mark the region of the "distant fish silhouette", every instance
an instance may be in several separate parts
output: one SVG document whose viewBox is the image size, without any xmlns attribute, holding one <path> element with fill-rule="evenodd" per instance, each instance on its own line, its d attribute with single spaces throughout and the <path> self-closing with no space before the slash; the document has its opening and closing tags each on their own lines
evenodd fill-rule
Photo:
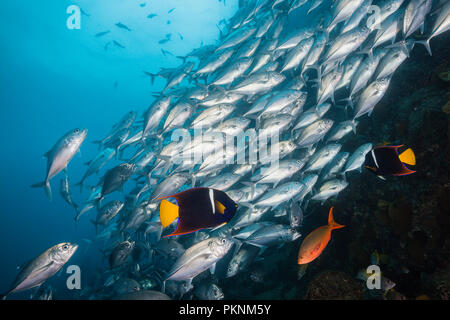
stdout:
<svg viewBox="0 0 450 320">
<path fill-rule="evenodd" d="M 112 42 L 107 42 L 104 47 L 104 49 L 106 52 L 109 46 Z"/>
<path fill-rule="evenodd" d="M 167 22 L 167 25 L 170 25 L 171 23 L 171 21 L 169 19 Z"/>
<path fill-rule="evenodd" d="M 146 3 L 142 3 L 141 2 L 140 7 L 145 7 L 146 5 Z"/>
<path fill-rule="evenodd" d="M 109 31 L 111 30 L 107 30 L 107 31 L 100 32 L 95 35 L 95 37 L 101 37 L 111 32 Z"/>
<path fill-rule="evenodd" d="M 147 18 L 150 19 L 154 18 L 155 17 L 159 15 L 152 13 L 148 15 Z"/>
<path fill-rule="evenodd" d="M 157 42 L 160 44 L 164 44 L 170 41 L 170 39 L 166 39 L 168 38 L 160 40 Z"/>
<path fill-rule="evenodd" d="M 166 38 L 170 40 L 171 40 L 171 38 L 172 34 L 170 33 L 168 34 L 166 34 Z"/>
<path fill-rule="evenodd" d="M 130 28 L 123 24 L 119 22 L 119 23 L 114 24 L 119 28 L 124 29 L 128 31 L 132 31 Z"/>
<path fill-rule="evenodd" d="M 173 56 L 175 55 L 173 54 L 169 51 L 162 49 L 161 50 L 164 56 L 168 56 L 166 55 L 169 54 Z"/>
<path fill-rule="evenodd" d="M 113 42 L 116 46 L 121 48 L 125 48 L 125 46 L 124 46 L 118 42 L 114 40 L 113 41 Z"/>
<path fill-rule="evenodd" d="M 184 38 L 181 33 L 178 33 L 178 34 L 180 38 L 180 40 L 184 40 Z"/>
<path fill-rule="evenodd" d="M 118 85 L 118 81 L 115 81 L 114 84 L 114 88 L 117 89 Z"/>
<path fill-rule="evenodd" d="M 173 8 L 169 10 L 168 13 L 169 14 L 175 10 L 177 8 Z"/>
<path fill-rule="evenodd" d="M 86 16 L 89 17 L 90 17 L 90 14 L 89 14 L 81 8 L 80 9 L 81 14 Z"/>
</svg>

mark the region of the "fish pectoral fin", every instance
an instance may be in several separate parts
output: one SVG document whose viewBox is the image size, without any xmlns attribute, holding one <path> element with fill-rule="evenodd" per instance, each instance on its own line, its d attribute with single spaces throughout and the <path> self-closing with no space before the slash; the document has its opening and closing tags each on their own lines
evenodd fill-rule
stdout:
<svg viewBox="0 0 450 320">
<path fill-rule="evenodd" d="M 47 269 L 53 264 L 53 261 L 52 261 L 47 264 L 41 267 L 34 270 L 33 269 L 33 273 L 39 272 Z"/>
<path fill-rule="evenodd" d="M 179 217 L 179 207 L 176 205 L 167 200 L 162 200 L 160 206 L 160 217 L 161 223 L 164 228 L 170 225 L 175 219 Z"/>
<path fill-rule="evenodd" d="M 211 266 L 210 271 L 211 275 L 214 275 L 215 273 L 216 267 L 216 263 L 215 263 Z"/>
<path fill-rule="evenodd" d="M 227 222 L 225 222 L 211 229 L 211 232 L 216 230 L 227 224 Z"/>
<path fill-rule="evenodd" d="M 215 202 L 215 206 L 216 212 L 218 212 L 223 215 L 225 213 L 225 209 L 226 209 L 224 205 L 218 201 L 216 199 Z"/>
<path fill-rule="evenodd" d="M 366 166 L 364 167 L 374 172 L 378 171 L 377 170 L 376 168 L 370 166 Z"/>
<path fill-rule="evenodd" d="M 400 161 L 406 164 L 411 165 L 416 165 L 416 160 L 415 155 L 412 149 L 410 148 L 408 148 L 408 149 L 402 152 L 399 156 Z"/>
</svg>

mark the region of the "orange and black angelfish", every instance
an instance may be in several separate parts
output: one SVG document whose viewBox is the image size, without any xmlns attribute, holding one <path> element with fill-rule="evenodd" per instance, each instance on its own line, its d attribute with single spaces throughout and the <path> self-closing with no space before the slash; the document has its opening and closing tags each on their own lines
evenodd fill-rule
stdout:
<svg viewBox="0 0 450 320">
<path fill-rule="evenodd" d="M 217 228 L 229 222 L 235 214 L 237 209 L 237 205 L 225 192 L 215 189 L 198 187 L 200 188 L 192 188 L 176 194 L 160 198 L 158 199 L 162 199 L 160 206 L 160 217 L 161 223 L 164 228 L 168 226 L 178 217 L 178 222 L 176 230 L 167 236 L 181 235 L 190 233 L 199 230 L 207 228 Z M 176 204 L 164 199 L 166 198 L 175 198 Z"/>
<path fill-rule="evenodd" d="M 414 153 L 411 148 L 409 148 L 399 154 L 399 149 L 404 145 L 399 145 L 397 146 L 378 146 L 372 149 L 371 152 L 367 153 L 365 158 L 364 167 L 380 177 L 389 175 L 398 176 L 408 175 L 417 172 L 412 170 L 405 166 L 407 165 L 415 165 L 416 161 Z"/>
</svg>

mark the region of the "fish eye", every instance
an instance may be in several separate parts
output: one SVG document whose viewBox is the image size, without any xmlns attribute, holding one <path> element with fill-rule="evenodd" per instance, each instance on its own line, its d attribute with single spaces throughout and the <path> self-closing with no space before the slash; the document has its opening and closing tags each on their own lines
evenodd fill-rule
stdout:
<svg viewBox="0 0 450 320">
<path fill-rule="evenodd" d="M 78 128 L 74 130 L 74 133 L 79 133 L 80 131 Z"/>
<path fill-rule="evenodd" d="M 70 248 L 69 247 L 67 244 L 64 244 L 62 247 L 63 250 L 66 251 Z"/>
<path fill-rule="evenodd" d="M 226 239 L 222 239 L 221 242 L 223 244 L 227 243 L 226 242 Z"/>
</svg>

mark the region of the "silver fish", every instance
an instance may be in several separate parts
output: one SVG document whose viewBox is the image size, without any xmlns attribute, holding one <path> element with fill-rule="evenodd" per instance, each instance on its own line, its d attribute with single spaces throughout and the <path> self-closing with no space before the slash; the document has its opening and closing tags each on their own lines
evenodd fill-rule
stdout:
<svg viewBox="0 0 450 320">
<path fill-rule="evenodd" d="M 293 230 L 290 226 L 278 224 L 279 225 L 268 226 L 260 229 L 253 233 L 250 237 L 245 240 L 245 242 L 259 247 L 263 247 L 277 245 L 287 242 L 294 241 L 299 238 L 301 234 L 295 230 Z"/>
<path fill-rule="evenodd" d="M 218 74 L 213 82 L 211 82 L 211 85 L 226 85 L 232 83 L 236 79 L 243 75 L 247 70 L 253 62 L 253 58 L 245 57 L 239 59 L 228 66 Z"/>
<path fill-rule="evenodd" d="M 60 191 L 62 198 L 77 211 L 78 211 L 78 205 L 73 201 L 68 176 L 65 176 L 65 178 L 61 180 Z"/>
<path fill-rule="evenodd" d="M 181 281 L 185 280 L 189 283 L 188 287 L 190 287 L 190 283 L 194 277 L 206 270 L 211 268 L 215 268 L 216 263 L 224 257 L 232 247 L 233 243 L 230 238 L 214 237 L 202 241 L 194 245 L 186 250 L 181 257 L 177 260 L 168 273 L 166 280 L 172 280 Z"/>
<path fill-rule="evenodd" d="M 362 169 L 361 168 L 365 160 L 366 154 L 370 152 L 372 149 L 373 145 L 370 143 L 366 143 L 357 148 L 348 160 L 343 171 L 343 173 L 345 173 L 353 170 L 357 170 L 361 171 Z"/>
<path fill-rule="evenodd" d="M 348 186 L 348 182 L 341 180 L 340 180 L 334 179 L 336 180 L 331 180 L 327 182 L 326 182 L 320 187 L 319 192 L 312 197 L 311 200 L 322 201 L 322 203 L 328 199 L 337 195 Z"/>
<path fill-rule="evenodd" d="M 228 279 L 246 270 L 256 256 L 257 250 L 253 250 L 254 247 L 250 246 L 243 246 L 233 257 L 230 261 L 227 267 L 226 276 Z"/>
<path fill-rule="evenodd" d="M 164 124 L 163 129 L 164 132 L 168 132 L 173 129 L 183 127 L 184 123 L 188 120 L 193 112 L 193 108 L 192 105 L 186 102 L 179 102 L 176 106 L 172 108 L 167 117 Z"/>
<path fill-rule="evenodd" d="M 44 155 L 47 159 L 47 173 L 44 181 L 30 186 L 33 188 L 37 188 L 41 187 L 44 188 L 47 196 L 51 201 L 52 195 L 50 183 L 50 180 L 60 172 L 67 169 L 67 165 L 79 150 L 87 135 L 88 131 L 87 129 L 79 130 L 81 129 L 74 129 L 65 134 L 53 147 L 53 148 Z"/>
<path fill-rule="evenodd" d="M 240 29 L 235 31 L 231 34 L 225 39 L 223 40 L 222 44 L 218 47 L 216 51 L 219 51 L 228 48 L 236 46 L 241 43 L 243 42 L 253 35 L 256 31 L 256 27 L 250 27 L 248 28 Z"/>
<path fill-rule="evenodd" d="M 394 47 L 386 54 L 380 62 L 374 75 L 375 79 L 379 79 L 383 78 L 390 77 L 395 71 L 408 57 L 408 53 L 401 47 Z"/>
<path fill-rule="evenodd" d="M 293 48 L 297 46 L 298 46 L 301 41 L 311 37 L 314 35 L 314 29 L 312 28 L 304 28 L 293 32 L 287 36 L 284 40 L 280 41 L 280 43 L 275 50 L 284 50 Z"/>
<path fill-rule="evenodd" d="M 450 28 L 450 2 L 447 2 L 443 4 L 443 6 L 439 10 L 438 16 L 435 21 L 431 30 L 429 38 L 425 41 L 421 42 L 418 42 L 424 44 L 426 48 L 430 55 L 432 55 L 430 44 L 430 40 L 439 35 L 449 30 Z"/>
<path fill-rule="evenodd" d="M 151 133 L 155 130 L 157 130 L 160 123 L 162 119 L 166 113 L 170 105 L 171 101 L 171 96 L 167 97 L 163 97 L 153 102 L 144 115 L 143 137 L 146 137 L 150 133 Z"/>
<path fill-rule="evenodd" d="M 203 182 L 202 187 L 204 187 L 225 191 L 229 189 L 239 181 L 242 177 L 242 176 L 231 173 L 225 173 L 218 176 L 208 180 L 204 183 Z"/>
<path fill-rule="evenodd" d="M 350 155 L 348 152 L 341 152 L 334 158 L 332 162 L 331 162 L 325 167 L 323 171 L 324 173 L 321 179 L 325 181 L 331 179 L 335 178 L 341 171 L 346 163 Z"/>
<path fill-rule="evenodd" d="M 382 98 L 386 92 L 388 88 L 391 78 L 382 78 L 376 80 L 369 85 L 361 94 L 359 98 L 358 102 L 355 107 L 355 112 L 354 119 L 358 118 L 367 113 L 370 116 L 375 106 Z"/>
<path fill-rule="evenodd" d="M 298 148 L 310 147 L 317 142 L 323 139 L 323 138 L 333 125 L 334 121 L 327 119 L 323 119 L 315 122 L 310 125 L 304 129 L 295 142 Z"/>
<path fill-rule="evenodd" d="M 158 185 L 151 195 L 150 200 L 153 200 L 167 196 L 177 193 L 180 188 L 190 179 L 189 175 L 185 173 L 176 173 L 169 176 L 164 180 L 160 183 Z"/>
<path fill-rule="evenodd" d="M 321 170 L 329 163 L 330 163 L 339 152 L 342 146 L 343 145 L 337 144 L 330 144 L 325 146 L 316 152 L 310 159 L 304 171 L 304 172 L 308 172 Z"/>
<path fill-rule="evenodd" d="M 85 163 L 88 167 L 80 182 L 75 185 L 80 187 L 81 190 L 82 188 L 85 180 L 90 176 L 94 174 L 99 172 L 104 165 L 115 155 L 115 150 L 112 148 L 107 148 L 103 150 L 93 159 L 94 160 Z"/>
<path fill-rule="evenodd" d="M 302 113 L 302 115 L 298 118 L 297 123 L 293 128 L 293 130 L 296 130 L 310 125 L 324 116 L 324 114 L 328 112 L 328 111 L 331 107 L 331 103 L 324 103 L 317 106 L 318 107 L 313 107 L 309 109 Z"/>
<path fill-rule="evenodd" d="M 341 122 L 334 127 L 330 132 L 328 137 L 327 142 L 332 142 L 341 140 L 341 139 L 349 133 L 353 131 L 355 134 L 356 132 L 356 127 L 358 123 L 357 121 L 353 121 L 349 120 L 351 121 L 345 121 Z"/>
<path fill-rule="evenodd" d="M 296 46 L 289 51 L 286 55 L 285 62 L 281 70 L 283 72 L 294 68 L 298 68 L 302 62 L 307 56 L 311 49 L 314 43 L 314 37 L 310 37 L 303 40 Z"/>
<path fill-rule="evenodd" d="M 195 288 L 194 291 L 194 295 L 198 297 L 201 300 L 220 300 L 224 299 L 224 295 L 222 289 L 217 286 L 216 284 L 212 283 L 202 283 L 202 284 Z"/>
<path fill-rule="evenodd" d="M 212 127 L 223 120 L 235 110 L 234 106 L 230 104 L 220 104 L 215 106 L 208 108 L 202 112 L 193 120 L 191 124 L 191 128 Z"/>
<path fill-rule="evenodd" d="M 276 86 L 285 80 L 286 78 L 285 76 L 279 73 L 275 72 L 263 72 L 257 73 L 251 75 L 246 79 L 237 84 L 232 90 L 232 92 L 253 95 L 265 91 L 269 90 Z"/>
<path fill-rule="evenodd" d="M 292 199 L 296 197 L 302 190 L 305 187 L 299 182 L 291 181 L 293 182 L 288 182 L 281 185 L 275 188 L 264 195 L 254 204 L 254 207 L 276 207 L 283 203 Z"/>
<path fill-rule="evenodd" d="M 63 267 L 76 251 L 78 247 L 78 245 L 70 243 L 60 243 L 48 249 L 38 256 L 20 268 L 20 271 L 10 288 L 3 297 L 6 298 L 9 294 L 26 290 L 39 286 L 59 271 Z"/>
<path fill-rule="evenodd" d="M 255 182 L 255 184 L 268 184 L 272 183 L 274 188 L 283 180 L 293 176 L 293 175 L 301 170 L 305 164 L 305 160 L 283 160 L 279 162 L 278 166 L 276 166 L 260 169 L 251 177 L 251 181 Z"/>
</svg>

